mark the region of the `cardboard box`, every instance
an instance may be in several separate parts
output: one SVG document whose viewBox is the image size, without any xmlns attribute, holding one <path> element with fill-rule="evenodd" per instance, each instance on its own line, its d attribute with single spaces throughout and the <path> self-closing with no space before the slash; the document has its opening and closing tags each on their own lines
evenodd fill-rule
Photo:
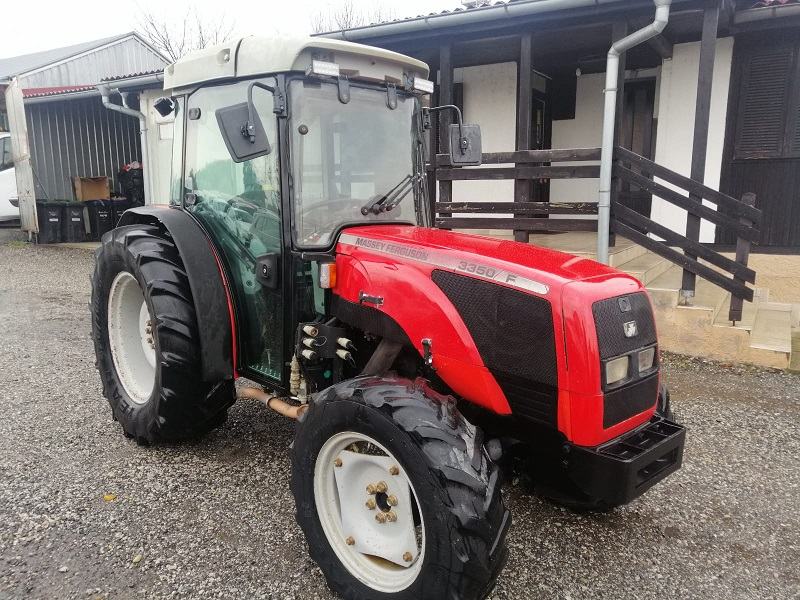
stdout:
<svg viewBox="0 0 800 600">
<path fill-rule="evenodd" d="M 104 200 L 110 199 L 110 181 L 108 177 L 103 176 L 101 177 L 73 177 L 72 179 L 75 198 L 77 201 Z"/>
</svg>

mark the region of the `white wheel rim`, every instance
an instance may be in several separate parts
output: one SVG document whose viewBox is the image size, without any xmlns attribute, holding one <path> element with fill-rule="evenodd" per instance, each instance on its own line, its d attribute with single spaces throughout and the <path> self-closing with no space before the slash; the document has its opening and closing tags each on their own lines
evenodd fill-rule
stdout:
<svg viewBox="0 0 800 600">
<path fill-rule="evenodd" d="M 108 323 L 109 343 L 113 361 L 120 383 L 131 400 L 138 404 L 145 404 L 149 399 L 155 384 L 156 364 L 155 333 L 152 329 L 152 319 L 143 294 L 138 282 L 133 275 L 126 271 L 121 271 L 112 282 L 108 302 Z"/>
<path fill-rule="evenodd" d="M 425 547 L 425 527 L 417 494 L 402 466 L 386 448 L 371 437 L 355 432 L 341 432 L 327 440 L 318 454 L 314 471 L 314 490 L 317 513 L 328 541 L 342 564 L 357 579 L 374 590 L 384 593 L 397 593 L 409 587 L 418 577 L 423 566 Z M 368 486 L 385 483 L 388 489 L 369 494 Z M 375 518 L 379 513 L 387 517 L 391 511 L 396 520 L 381 523 Z M 415 524 L 412 506 L 416 504 L 419 523 Z M 370 499 L 376 503 L 375 509 L 367 505 Z M 395 501 L 395 505 L 389 505 L 386 499 Z"/>
</svg>

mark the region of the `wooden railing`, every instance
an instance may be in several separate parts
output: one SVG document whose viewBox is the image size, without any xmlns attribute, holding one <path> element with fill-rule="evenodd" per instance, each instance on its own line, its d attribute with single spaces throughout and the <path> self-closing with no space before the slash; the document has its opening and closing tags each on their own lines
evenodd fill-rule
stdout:
<svg viewBox="0 0 800 600">
<path fill-rule="evenodd" d="M 611 232 L 621 235 L 731 293 L 729 321 L 741 321 L 743 300 L 752 301 L 754 292 L 747 284 L 755 283 L 756 272 L 748 266 L 751 243 L 758 242 L 761 211 L 755 208 L 755 196 L 747 193 L 739 200 L 672 171 L 619 146 L 615 151 L 614 175 L 617 179 L 736 234 L 737 239 L 736 254 L 732 259 L 661 224 L 627 206 L 617 198 L 612 199 Z M 429 166 L 439 187 L 438 201 L 434 205 L 434 224 L 443 229 L 499 229 L 531 232 L 597 231 L 597 221 L 584 216 L 597 214 L 597 203 L 505 202 L 459 201 L 453 200 L 452 181 L 499 180 L 537 180 L 595 178 L 599 176 L 599 164 L 560 165 L 552 163 L 598 162 L 600 158 L 599 148 L 484 153 L 481 167 L 450 168 L 447 155 L 436 155 L 435 166 Z M 714 204 L 721 210 L 703 204 L 703 199 Z M 506 164 L 515 166 L 486 166 Z"/>
<path fill-rule="evenodd" d="M 756 272 L 747 266 L 751 244 L 759 240 L 761 211 L 755 208 L 755 194 L 747 193 L 739 200 L 672 171 L 626 149 L 618 147 L 615 152 L 614 175 L 623 181 L 633 185 L 700 218 L 714 223 L 717 227 L 735 232 L 737 238 L 736 255 L 731 259 L 708 247 L 674 231 L 633 210 L 618 201 L 612 201 L 611 230 L 682 267 L 687 272 L 693 273 L 731 293 L 729 321 L 741 321 L 743 300 L 752 301 L 754 292 L 746 283 L 755 283 Z M 714 203 L 719 210 L 703 204 L 703 200 Z M 671 188 L 659 182 L 666 182 Z M 701 259 L 712 265 L 704 264 Z"/>
<path fill-rule="evenodd" d="M 481 167 L 449 168 L 447 155 L 436 155 L 435 177 L 439 187 L 439 198 L 434 207 L 434 222 L 437 227 L 448 229 L 495 229 L 533 232 L 552 231 L 596 231 L 596 220 L 568 218 L 572 216 L 597 214 L 596 203 L 504 202 L 465 202 L 453 201 L 452 181 L 499 180 L 536 180 L 595 178 L 599 177 L 599 165 L 555 165 L 551 163 L 600 161 L 600 150 L 596 148 L 587 149 L 541 150 L 483 153 Z M 566 216 L 567 218 L 550 219 L 550 215 Z M 485 165 L 514 164 L 509 167 Z"/>
</svg>

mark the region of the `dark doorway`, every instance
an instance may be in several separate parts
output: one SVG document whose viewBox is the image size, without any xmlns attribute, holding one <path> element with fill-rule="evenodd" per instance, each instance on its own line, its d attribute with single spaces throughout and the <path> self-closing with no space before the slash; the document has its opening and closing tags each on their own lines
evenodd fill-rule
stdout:
<svg viewBox="0 0 800 600">
<path fill-rule="evenodd" d="M 756 194 L 756 206 L 763 211 L 760 245 L 775 248 L 800 248 L 800 40 L 794 32 L 790 35 L 772 31 L 768 37 L 761 33 L 755 36 L 737 36 L 735 43 L 731 89 L 728 109 L 726 139 L 721 178 L 721 191 L 738 198 L 748 191 Z M 735 232 L 717 230 L 716 243 L 728 245 L 736 243 Z"/>
<path fill-rule="evenodd" d="M 655 140 L 656 124 L 654 118 L 655 95 L 656 83 L 655 79 L 644 79 L 632 81 L 626 81 L 624 89 L 624 105 L 620 135 L 620 142 L 622 146 L 644 157 L 652 160 L 655 153 Z M 630 184 L 624 183 L 620 191 L 620 199 L 621 203 L 643 215 L 649 217 L 651 211 L 652 195 Z"/>
<path fill-rule="evenodd" d="M 532 81 L 532 103 L 531 138 L 530 149 L 537 150 L 550 149 L 552 138 L 551 89 L 551 81 L 549 77 L 534 71 Z M 549 202 L 550 183 L 548 179 L 541 179 L 532 181 L 532 194 L 531 201 L 538 202 Z"/>
</svg>

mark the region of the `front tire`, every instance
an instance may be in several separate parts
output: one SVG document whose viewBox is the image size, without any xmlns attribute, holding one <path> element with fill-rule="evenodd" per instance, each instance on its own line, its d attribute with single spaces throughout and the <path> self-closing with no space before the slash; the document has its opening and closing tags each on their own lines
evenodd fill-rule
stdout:
<svg viewBox="0 0 800 600">
<path fill-rule="evenodd" d="M 295 498 L 297 520 L 305 534 L 311 556 L 322 569 L 330 587 L 347 600 L 429 599 L 472 600 L 485 598 L 493 587 L 507 556 L 505 538 L 511 520 L 500 495 L 499 469 L 489 458 L 482 444 L 482 434 L 459 414 L 453 399 L 436 393 L 422 380 L 412 381 L 394 378 L 362 377 L 330 387 L 315 400 L 297 428 L 292 453 L 292 491 Z M 381 513 L 397 515 L 384 523 Z M 402 528 L 412 527 L 415 533 L 410 536 Z M 416 538 L 417 548 L 410 547 Z"/>
<path fill-rule="evenodd" d="M 103 393 L 111 406 L 113 417 L 121 423 L 124 433 L 142 444 L 164 441 L 177 441 L 202 435 L 225 420 L 227 408 L 234 402 L 233 381 L 205 382 L 203 378 L 197 320 L 189 282 L 178 250 L 168 233 L 154 225 L 131 225 L 115 229 L 104 235 L 96 256 L 91 298 L 92 330 L 97 366 L 103 386 Z"/>
</svg>

